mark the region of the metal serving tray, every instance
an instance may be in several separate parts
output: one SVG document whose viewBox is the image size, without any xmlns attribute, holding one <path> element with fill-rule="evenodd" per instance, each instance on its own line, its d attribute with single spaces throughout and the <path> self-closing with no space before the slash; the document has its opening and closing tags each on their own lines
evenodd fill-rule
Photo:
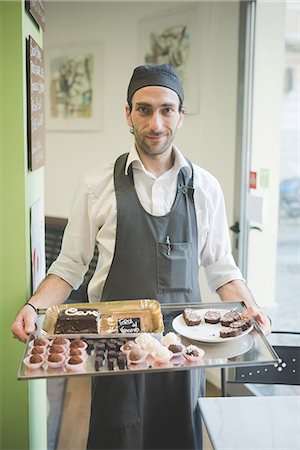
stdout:
<svg viewBox="0 0 300 450">
<path fill-rule="evenodd" d="M 192 363 L 183 358 L 176 360 L 172 360 L 168 363 L 163 365 L 155 363 L 150 354 L 145 363 L 126 366 L 123 370 L 115 364 L 113 368 L 108 367 L 107 352 L 105 356 L 103 366 L 96 370 L 95 361 L 95 347 L 104 337 L 100 335 L 94 335 L 88 339 L 90 349 L 86 359 L 86 364 L 81 370 L 70 372 L 65 366 L 57 369 L 50 369 L 46 363 L 39 369 L 29 369 L 23 362 L 30 348 L 29 341 L 38 336 L 46 336 L 41 331 L 42 326 L 38 326 L 38 332 L 30 337 L 25 347 L 17 376 L 19 380 L 71 376 L 97 376 L 106 375 L 115 376 L 133 373 L 150 373 L 218 367 L 233 367 L 255 365 L 270 365 L 278 361 L 278 357 L 266 338 L 262 333 L 258 325 L 254 322 L 252 330 L 232 340 L 213 343 L 197 341 L 181 336 L 181 343 L 185 346 L 192 344 L 202 349 L 205 353 L 201 360 Z M 186 306 L 199 310 L 204 309 L 222 309 L 227 310 L 236 309 L 241 312 L 245 309 L 245 304 L 241 302 L 217 302 L 219 303 L 185 304 L 170 304 L 160 305 L 163 318 L 164 330 L 164 335 L 174 330 L 172 326 L 174 319 L 181 315 Z M 40 311 L 39 321 L 45 329 L 43 318 L 46 311 Z M 129 337 L 134 340 L 134 335 Z M 156 337 L 160 339 L 161 335 Z"/>
</svg>

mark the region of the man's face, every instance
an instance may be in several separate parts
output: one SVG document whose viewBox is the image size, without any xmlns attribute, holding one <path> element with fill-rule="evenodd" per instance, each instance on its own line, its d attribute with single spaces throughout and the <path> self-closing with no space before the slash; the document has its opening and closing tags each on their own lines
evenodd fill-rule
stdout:
<svg viewBox="0 0 300 450">
<path fill-rule="evenodd" d="M 179 112 L 179 99 L 177 94 L 173 91 L 167 88 L 156 86 L 147 86 L 136 91 L 132 98 L 132 110 L 130 113 L 128 105 L 126 109 L 127 124 L 133 128 L 133 133 L 135 137 L 135 141 L 138 152 L 152 157 L 160 155 L 172 149 L 172 145 L 176 134 L 176 130 L 182 126 L 183 118 L 183 112 Z"/>
</svg>

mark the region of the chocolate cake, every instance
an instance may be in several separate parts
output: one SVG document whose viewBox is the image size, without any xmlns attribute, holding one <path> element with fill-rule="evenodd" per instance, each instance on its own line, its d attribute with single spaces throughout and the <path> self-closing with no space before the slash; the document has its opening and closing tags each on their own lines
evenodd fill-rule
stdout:
<svg viewBox="0 0 300 450">
<path fill-rule="evenodd" d="M 205 322 L 211 324 L 216 324 L 220 321 L 221 315 L 219 311 L 211 310 L 210 310 L 205 313 L 204 318 Z"/>
<path fill-rule="evenodd" d="M 234 321 L 234 322 L 230 324 L 230 327 L 234 329 L 241 329 L 243 331 L 247 330 L 251 325 L 252 324 L 250 319 L 240 319 L 242 320 Z"/>
<path fill-rule="evenodd" d="M 185 321 L 188 326 L 194 326 L 199 325 L 201 321 L 201 317 L 196 311 L 191 309 L 192 308 L 185 308 L 183 312 L 183 317 Z"/>
<path fill-rule="evenodd" d="M 241 328 L 240 328 L 225 327 L 220 330 L 220 337 L 222 338 L 226 338 L 239 336 L 242 332 Z"/>
<path fill-rule="evenodd" d="M 236 311 L 233 310 L 226 313 L 222 316 L 220 321 L 223 326 L 227 327 L 232 323 L 241 319 L 241 315 Z"/>
<path fill-rule="evenodd" d="M 99 334 L 99 322 L 100 314 L 98 309 L 92 308 L 77 308 L 73 307 L 71 308 L 65 309 L 59 312 L 55 326 L 55 334 L 84 334 L 82 333 L 91 334 Z"/>
</svg>

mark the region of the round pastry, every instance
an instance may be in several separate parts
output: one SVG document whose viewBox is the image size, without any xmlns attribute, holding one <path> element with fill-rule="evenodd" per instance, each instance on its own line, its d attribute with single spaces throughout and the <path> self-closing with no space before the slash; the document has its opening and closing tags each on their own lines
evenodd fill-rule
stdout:
<svg viewBox="0 0 300 450">
<path fill-rule="evenodd" d="M 163 336 L 161 340 L 161 344 L 167 347 L 172 344 L 178 344 L 180 343 L 180 339 L 174 332 L 170 332 Z"/>
<path fill-rule="evenodd" d="M 45 352 L 45 347 L 41 346 L 35 346 L 30 350 L 30 354 L 35 355 L 33 354 L 38 354 L 43 355 Z"/>
<path fill-rule="evenodd" d="M 63 337 L 57 337 L 53 339 L 52 344 L 53 345 L 69 345 L 70 343 L 71 342 L 67 339 Z"/>
<path fill-rule="evenodd" d="M 24 360 L 24 364 L 30 369 L 37 369 L 41 368 L 44 362 L 44 358 L 40 355 L 38 354 L 33 354 L 35 355 L 27 356 Z"/>
<path fill-rule="evenodd" d="M 135 348 L 139 348 L 139 347 L 134 341 L 130 340 L 128 341 L 122 345 L 120 349 L 123 353 L 128 354 L 131 350 L 131 349 Z"/>
<path fill-rule="evenodd" d="M 48 341 L 42 338 L 35 338 L 33 341 L 33 346 L 44 346 L 48 345 Z"/>
<path fill-rule="evenodd" d="M 82 351 L 78 348 L 70 348 L 69 353 L 70 356 L 77 356 L 81 357 L 82 353 Z"/>
<path fill-rule="evenodd" d="M 211 324 L 217 324 L 220 320 L 221 316 L 220 312 L 214 310 L 210 310 L 205 313 L 204 318 L 205 322 Z"/>
<path fill-rule="evenodd" d="M 76 364 L 80 364 L 84 361 L 80 358 L 82 357 L 77 356 L 73 356 L 69 358 L 68 363 L 69 364 L 75 365 Z"/>
<path fill-rule="evenodd" d="M 79 338 L 77 338 L 73 340 L 70 344 L 70 348 L 86 348 L 87 346 L 87 344 L 82 340 Z"/>
<path fill-rule="evenodd" d="M 182 354 L 183 350 L 183 346 L 180 344 L 170 344 L 168 347 L 168 348 L 174 355 L 174 356 Z"/>
<path fill-rule="evenodd" d="M 29 359 L 29 362 L 33 364 L 40 363 L 44 360 L 43 359 L 39 354 L 34 354 L 36 355 L 32 355 Z"/>
<path fill-rule="evenodd" d="M 53 354 L 49 354 L 47 361 L 48 367 L 54 369 L 58 368 L 62 366 L 65 360 L 64 356 L 61 354 L 55 353 L 51 353 Z"/>
<path fill-rule="evenodd" d="M 83 359 L 79 356 L 75 355 L 77 356 L 72 356 L 66 361 L 65 366 L 68 370 L 73 371 L 79 371 L 83 369 L 84 369 L 85 363 Z"/>
<path fill-rule="evenodd" d="M 128 359 L 130 363 L 138 364 L 144 361 L 147 355 L 147 353 L 143 350 L 137 347 L 134 348 L 129 351 L 128 355 Z"/>
<path fill-rule="evenodd" d="M 193 362 L 198 362 L 202 358 L 205 353 L 204 350 L 194 345 L 190 345 L 186 347 L 184 355 L 185 355 L 186 359 Z"/>
<path fill-rule="evenodd" d="M 65 351 L 64 347 L 59 345 L 53 345 L 49 347 L 49 351 L 50 355 L 52 353 L 59 353 L 63 354 Z"/>
<path fill-rule="evenodd" d="M 173 356 L 173 354 L 169 349 L 164 346 L 160 345 L 153 353 L 153 357 L 156 362 L 164 364 L 170 361 L 170 360 Z"/>
</svg>

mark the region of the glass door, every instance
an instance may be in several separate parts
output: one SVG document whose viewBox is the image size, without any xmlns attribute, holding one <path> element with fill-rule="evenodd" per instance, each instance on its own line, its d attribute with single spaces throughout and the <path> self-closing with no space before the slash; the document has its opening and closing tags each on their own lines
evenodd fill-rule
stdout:
<svg viewBox="0 0 300 450">
<path fill-rule="evenodd" d="M 300 307 L 299 292 L 299 254 L 300 240 L 299 225 L 300 217 L 299 192 L 299 100 L 300 84 L 299 5 L 291 2 L 266 2 L 258 0 L 247 3 L 244 19 L 247 30 L 241 61 L 241 76 L 243 91 L 240 96 L 238 121 L 236 174 L 237 197 L 236 222 L 231 228 L 236 239 L 236 257 L 250 288 L 259 304 L 267 309 L 274 322 L 274 328 L 297 329 L 299 322 Z"/>
</svg>

